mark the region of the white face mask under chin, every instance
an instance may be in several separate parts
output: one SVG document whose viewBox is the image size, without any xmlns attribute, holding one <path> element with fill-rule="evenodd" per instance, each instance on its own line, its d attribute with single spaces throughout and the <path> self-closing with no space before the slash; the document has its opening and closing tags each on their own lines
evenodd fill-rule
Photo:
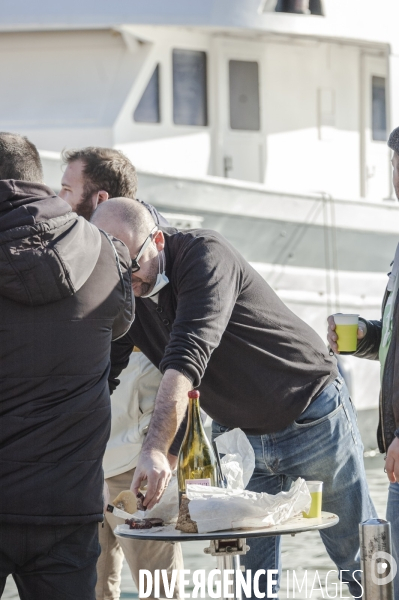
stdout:
<svg viewBox="0 0 399 600">
<path fill-rule="evenodd" d="M 142 296 L 142 298 L 150 298 L 158 294 L 162 288 L 166 286 L 169 282 L 169 280 L 165 273 L 165 259 L 163 251 L 162 253 L 163 269 L 161 274 L 160 257 L 158 253 L 159 268 L 159 272 L 154 286 L 150 293 L 146 295 Z"/>
</svg>

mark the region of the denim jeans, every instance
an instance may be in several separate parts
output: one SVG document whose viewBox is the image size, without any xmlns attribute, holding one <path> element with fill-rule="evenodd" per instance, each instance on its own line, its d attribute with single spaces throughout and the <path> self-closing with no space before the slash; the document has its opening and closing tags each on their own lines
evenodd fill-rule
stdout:
<svg viewBox="0 0 399 600">
<path fill-rule="evenodd" d="M 398 567 L 397 575 L 394 580 L 394 596 L 395 600 L 399 600 L 399 483 L 389 483 L 389 491 L 387 507 L 387 519 L 391 524 L 392 553 Z"/>
<path fill-rule="evenodd" d="M 273 494 L 289 490 L 293 481 L 300 477 L 306 480 L 323 480 L 322 510 L 337 514 L 341 521 L 335 526 L 319 532 L 329 555 L 342 575 L 342 580 L 347 583 L 352 596 L 361 596 L 361 588 L 356 580 L 360 574 L 353 571 L 360 570 L 359 541 L 359 523 L 376 515 L 368 490 L 363 459 L 363 447 L 356 421 L 355 413 L 344 381 L 339 377 L 324 389 L 295 422 L 283 430 L 276 433 L 258 436 L 247 436 L 255 452 L 255 469 L 247 488 L 252 491 Z M 281 536 L 275 537 L 250 538 L 250 550 L 242 559 L 245 568 L 253 571 L 279 569 L 278 583 L 273 588 L 274 594 L 278 592 L 281 573 Z M 229 428 L 214 423 L 212 433 L 213 440 Z M 259 590 L 267 595 L 267 575 L 259 580 Z M 303 568 L 307 568 L 305 556 Z"/>
</svg>

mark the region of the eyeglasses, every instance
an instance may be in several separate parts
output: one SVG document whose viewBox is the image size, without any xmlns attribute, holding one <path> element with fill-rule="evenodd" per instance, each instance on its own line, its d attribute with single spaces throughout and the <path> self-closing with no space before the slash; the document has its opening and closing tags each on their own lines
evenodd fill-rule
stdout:
<svg viewBox="0 0 399 600">
<path fill-rule="evenodd" d="M 131 264 L 131 272 L 134 273 L 140 270 L 140 266 L 138 261 L 141 257 L 145 250 L 148 246 L 152 240 L 153 235 L 155 234 L 158 229 L 157 227 L 154 227 L 151 231 L 149 235 L 144 242 L 139 251 L 139 252 L 136 257 L 132 259 Z"/>
</svg>

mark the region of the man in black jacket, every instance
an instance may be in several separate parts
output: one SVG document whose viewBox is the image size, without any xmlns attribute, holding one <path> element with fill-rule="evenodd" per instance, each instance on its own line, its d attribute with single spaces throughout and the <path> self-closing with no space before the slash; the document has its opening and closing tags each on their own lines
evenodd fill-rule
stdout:
<svg viewBox="0 0 399 600">
<path fill-rule="evenodd" d="M 337 373 L 336 363 L 317 334 L 287 308 L 263 279 L 223 237 L 214 231 L 196 230 L 182 232 L 172 229 L 159 229 L 144 208 L 125 199 L 114 199 L 100 206 L 93 216 L 93 221 L 124 241 L 129 249 L 132 260 L 132 280 L 136 303 L 136 318 L 128 333 L 112 346 L 110 384 L 115 388 L 118 375 L 127 363 L 132 345 L 136 343 L 163 374 L 150 427 L 132 483 L 133 492 L 137 492 L 142 480 L 148 478 L 146 504 L 150 508 L 159 500 L 170 477 L 167 450 L 183 418 L 187 404 L 187 392 L 194 387 L 200 387 L 202 406 L 213 419 L 213 436 L 238 426 L 246 433 L 255 453 L 256 467 L 247 489 L 274 494 L 289 489 L 293 480 L 300 476 L 308 480 L 323 480 L 323 510 L 337 513 L 341 519 L 338 525 L 321 533 L 325 545 L 352 594 L 360 596 L 358 523 L 375 515 L 368 492 L 362 455 L 362 444 L 346 386 Z M 251 550 L 242 560 L 248 570 L 278 570 L 280 566 L 280 538 L 260 538 L 251 541 Z M 266 577 L 261 577 L 259 587 L 262 593 L 268 589 Z"/>
<path fill-rule="evenodd" d="M 133 318 L 133 303 L 130 281 L 130 260 L 126 248 L 71 211 L 69 205 L 43 184 L 40 158 L 34 145 L 19 135 L 0 133 L 0 448 L 0 528 L 0 596 L 8 575 L 12 574 L 23 600 L 93 600 L 96 577 L 96 562 L 99 554 L 98 523 L 104 519 L 102 459 L 109 434 L 110 408 L 108 385 L 110 343 L 127 332 Z"/>
</svg>

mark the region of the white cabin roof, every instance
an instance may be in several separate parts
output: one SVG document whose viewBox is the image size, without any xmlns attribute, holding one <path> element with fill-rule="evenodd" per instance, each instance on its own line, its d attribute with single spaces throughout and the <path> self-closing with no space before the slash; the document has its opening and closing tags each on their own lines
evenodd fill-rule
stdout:
<svg viewBox="0 0 399 600">
<path fill-rule="evenodd" d="M 397 36 L 397 24 L 399 20 L 399 2 L 394 0 L 323 0 L 325 16 L 287 14 L 274 12 L 275 0 L 168 0 L 117 0 L 113 2 L 106 0 L 71 0 L 67 3 L 50 0 L 3 0 L 0 31 L 22 31 L 95 29 L 119 27 L 123 25 L 166 25 L 211 28 L 217 30 L 236 29 L 247 29 L 262 32 L 297 35 L 320 36 L 329 38 L 395 44 Z"/>
</svg>

